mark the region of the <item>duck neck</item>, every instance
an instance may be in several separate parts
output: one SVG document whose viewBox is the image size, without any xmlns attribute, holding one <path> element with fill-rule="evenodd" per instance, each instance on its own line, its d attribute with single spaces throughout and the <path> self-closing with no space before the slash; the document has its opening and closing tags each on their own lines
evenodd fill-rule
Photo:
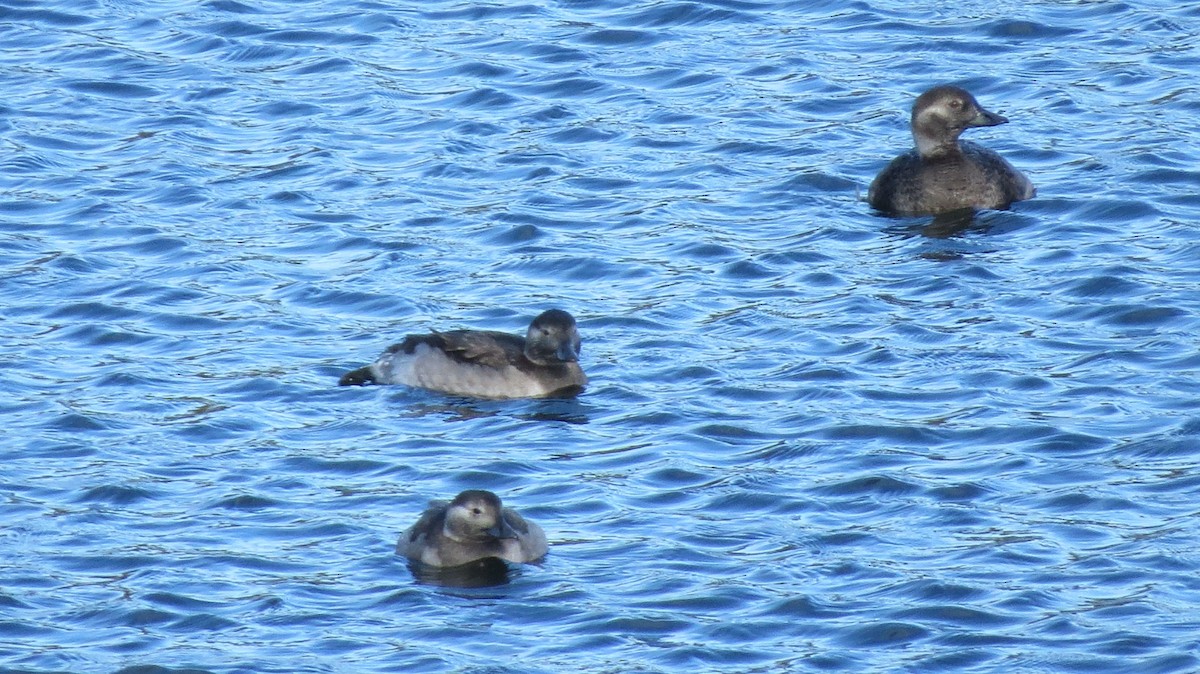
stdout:
<svg viewBox="0 0 1200 674">
<path fill-rule="evenodd" d="M 936 138 L 925 135 L 914 134 L 914 138 L 917 150 L 920 155 L 927 158 L 943 157 L 948 155 L 957 154 L 961 152 L 957 134 L 947 137 Z"/>
</svg>

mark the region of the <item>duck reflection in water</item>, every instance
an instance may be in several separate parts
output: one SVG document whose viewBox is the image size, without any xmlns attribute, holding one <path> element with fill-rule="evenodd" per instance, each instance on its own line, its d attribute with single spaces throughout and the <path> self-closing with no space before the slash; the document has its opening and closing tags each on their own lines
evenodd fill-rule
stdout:
<svg viewBox="0 0 1200 674">
<path fill-rule="evenodd" d="M 447 422 L 466 422 L 508 414 L 520 419 L 537 422 L 546 421 L 583 425 L 591 422 L 587 412 L 588 408 L 575 398 L 532 400 L 527 412 L 513 414 L 512 409 L 501 402 L 465 400 L 461 402 L 449 402 L 429 404 L 421 403 L 413 404 L 397 416 L 401 418 L 422 418 L 428 416 L 440 417 Z"/>
<path fill-rule="evenodd" d="M 481 588 L 507 585 L 519 571 L 503 560 L 495 557 L 488 557 L 455 567 L 434 567 L 410 560 L 409 568 L 418 583 L 453 588 Z"/>
</svg>

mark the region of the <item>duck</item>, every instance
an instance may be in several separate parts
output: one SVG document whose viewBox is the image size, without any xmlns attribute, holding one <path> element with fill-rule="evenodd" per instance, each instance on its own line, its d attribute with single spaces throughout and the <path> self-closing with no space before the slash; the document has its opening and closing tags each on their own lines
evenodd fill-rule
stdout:
<svg viewBox="0 0 1200 674">
<path fill-rule="evenodd" d="M 1028 177 L 995 152 L 972 142 L 960 140 L 959 136 L 966 128 L 995 126 L 1007 123 L 1008 118 L 984 109 L 970 92 L 957 86 L 941 85 L 925 91 L 914 102 L 911 115 L 911 128 L 916 147 L 893 159 L 871 183 L 868 193 L 868 204 L 884 213 L 897 216 L 935 215 L 968 209 L 1007 209 L 1012 203 L 1035 197 L 1036 189 Z"/>
<path fill-rule="evenodd" d="M 581 351 L 581 339 L 574 316 L 560 309 L 548 309 L 533 319 L 524 337 L 497 331 L 468 329 L 407 335 L 402 342 L 391 346 L 372 364 L 346 373 L 338 380 L 341 386 L 377 384 L 401 384 L 453 395 L 491 399 L 531 398 L 569 395 L 582 391 L 588 380 L 578 361 Z"/>
<path fill-rule="evenodd" d="M 431 567 L 457 567 L 488 558 L 495 558 L 518 564 L 538 561 L 548 553 L 548 545 L 544 531 L 537 524 L 526 519 L 513 509 L 504 507 L 499 497 L 491 491 L 472 489 L 460 492 L 452 501 L 432 501 L 416 523 L 406 530 L 397 544 L 396 552 L 412 561 Z"/>
</svg>

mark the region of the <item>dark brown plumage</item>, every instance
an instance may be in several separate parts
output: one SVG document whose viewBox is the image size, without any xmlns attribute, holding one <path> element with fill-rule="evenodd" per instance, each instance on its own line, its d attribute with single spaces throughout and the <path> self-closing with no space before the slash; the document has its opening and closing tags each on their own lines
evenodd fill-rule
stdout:
<svg viewBox="0 0 1200 674">
<path fill-rule="evenodd" d="M 938 86 L 925 92 L 914 102 L 911 124 L 916 147 L 892 160 L 871 184 L 867 199 L 873 207 L 888 214 L 906 216 L 933 215 L 971 208 L 1003 209 L 1014 202 L 1034 197 L 1036 190 L 1028 178 L 995 152 L 974 143 L 959 140 L 960 135 L 966 128 L 999 125 L 1007 122 L 1007 118 L 983 109 L 970 93 L 958 87 Z"/>
<path fill-rule="evenodd" d="M 401 342 L 390 347 L 371 365 L 348 372 L 339 379 L 339 385 L 404 384 L 460 395 L 488 398 L 514 398 L 553 395 L 581 390 L 588 381 L 578 363 L 581 341 L 574 318 L 564 310 L 552 309 L 541 313 L 530 325 L 524 337 L 501 332 L 481 330 L 458 330 L 409 335 Z"/>
</svg>

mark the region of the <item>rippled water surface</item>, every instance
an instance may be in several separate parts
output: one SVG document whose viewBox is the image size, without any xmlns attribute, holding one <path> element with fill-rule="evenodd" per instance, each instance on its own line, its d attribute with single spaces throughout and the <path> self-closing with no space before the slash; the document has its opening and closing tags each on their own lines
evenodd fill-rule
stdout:
<svg viewBox="0 0 1200 674">
<path fill-rule="evenodd" d="M 507 2 L 3 0 L 0 4 L 0 397 L 5 439 L 0 445 L 0 671 L 43 672 L 1181 672 L 1200 671 L 1200 266 L 1200 8 L 1179 2 L 846 2 L 551 0 Z M 591 387 L 575 400 L 477 402 L 395 387 L 338 388 L 335 381 L 407 332 L 466 326 L 518 331 L 550 305 L 578 316 Z M 884 219 L 861 200 L 874 173 L 911 144 L 906 119 L 914 95 L 939 82 L 958 82 L 1012 123 L 967 132 L 1027 172 L 1040 189 L 1036 199 L 960 221 Z M 543 564 L 506 570 L 499 585 L 454 588 L 415 577 L 393 546 L 426 503 L 466 488 L 492 489 L 547 529 L 552 551 Z"/>
</svg>

